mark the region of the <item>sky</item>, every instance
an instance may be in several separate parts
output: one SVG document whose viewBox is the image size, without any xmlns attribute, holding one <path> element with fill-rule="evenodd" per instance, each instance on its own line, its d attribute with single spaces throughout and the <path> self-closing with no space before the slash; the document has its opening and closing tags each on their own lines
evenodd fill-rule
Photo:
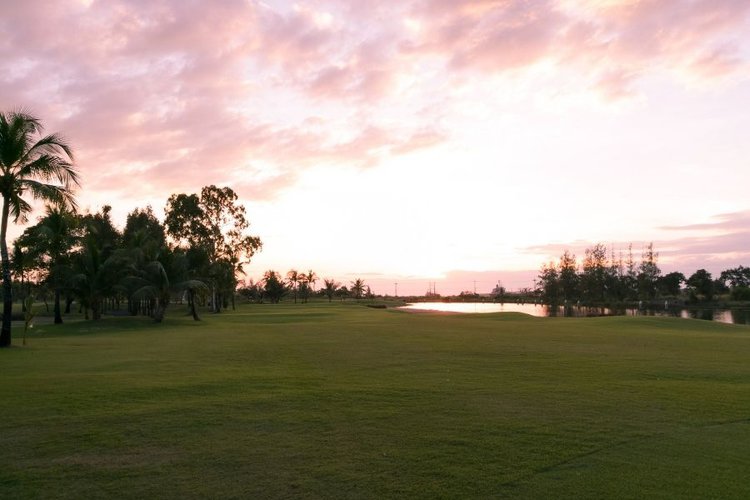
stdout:
<svg viewBox="0 0 750 500">
<path fill-rule="evenodd" d="M 690 274 L 700 267 L 715 273 L 750 261 L 750 2 L 744 0 L 409 0 L 373 2 L 354 0 L 287 1 L 217 0 L 0 0 L 0 111 L 23 109 L 41 118 L 49 132 L 61 132 L 73 146 L 82 180 L 78 195 L 80 207 L 94 211 L 111 204 L 114 221 L 122 227 L 128 212 L 150 204 L 160 217 L 170 193 L 196 193 L 207 184 L 235 189 L 264 248 L 246 267 L 248 278 L 259 278 L 265 270 L 309 270 L 345 284 L 360 277 L 382 294 L 424 293 L 433 284 L 438 293 L 487 292 L 498 282 L 510 289 L 531 286 L 540 266 L 568 249 L 582 258 L 585 248 L 599 242 L 620 252 L 632 245 L 637 259 L 647 242 L 654 242 L 662 269 Z"/>
</svg>

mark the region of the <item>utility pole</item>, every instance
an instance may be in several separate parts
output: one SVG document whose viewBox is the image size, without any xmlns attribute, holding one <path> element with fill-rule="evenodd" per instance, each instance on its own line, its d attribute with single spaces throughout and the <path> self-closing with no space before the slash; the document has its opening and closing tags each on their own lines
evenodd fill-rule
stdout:
<svg viewBox="0 0 750 500">
<path fill-rule="evenodd" d="M 475 280 L 473 281 L 474 289 L 474 293 L 476 296 L 476 285 L 477 281 Z"/>
<path fill-rule="evenodd" d="M 396 282 L 394 283 L 395 291 L 395 296 L 397 299 L 398 295 L 398 283 Z"/>
</svg>

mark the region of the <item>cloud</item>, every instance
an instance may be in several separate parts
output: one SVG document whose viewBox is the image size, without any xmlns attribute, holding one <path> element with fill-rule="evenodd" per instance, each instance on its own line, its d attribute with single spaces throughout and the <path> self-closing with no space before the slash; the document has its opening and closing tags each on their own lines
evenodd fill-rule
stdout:
<svg viewBox="0 0 750 500">
<path fill-rule="evenodd" d="M 451 139 L 452 129 L 435 119 L 455 100 L 454 86 L 464 81 L 527 70 L 541 63 L 574 71 L 583 88 L 594 88 L 607 100 L 625 99 L 637 92 L 639 82 L 654 71 L 677 72 L 712 81 L 747 69 L 746 52 L 742 50 L 750 3 L 738 0 L 646 0 L 642 1 L 546 0 L 417 0 L 373 5 L 362 2 L 316 1 L 285 8 L 247 0 L 166 0 L 56 1 L 7 2 L 0 20 L 0 110 L 27 107 L 47 122 L 48 129 L 64 131 L 78 151 L 86 189 L 157 192 L 200 187 L 218 176 L 228 179 L 249 178 L 263 183 L 262 193 L 282 190 L 296 180 L 295 170 L 318 164 L 348 165 L 357 168 L 372 166 L 386 158 L 436 146 Z M 263 177 L 254 171 L 262 163 Z"/>
<path fill-rule="evenodd" d="M 720 214 L 713 217 L 714 220 L 710 222 L 673 226 L 662 226 L 660 229 L 671 231 L 704 231 L 708 230 L 729 231 L 750 231 L 750 211 L 728 213 Z"/>
<path fill-rule="evenodd" d="M 627 259 L 628 247 L 632 245 L 634 260 L 639 261 L 642 251 L 648 243 L 653 243 L 655 251 L 659 253 L 662 268 L 666 270 L 679 270 L 688 275 L 698 268 L 704 268 L 714 273 L 733 267 L 746 264 L 750 259 L 750 211 L 744 211 L 717 215 L 712 222 L 675 226 L 664 226 L 661 230 L 678 233 L 694 233 L 690 235 L 659 239 L 652 242 L 629 242 L 619 241 L 602 243 L 610 250 L 614 249 L 617 259 L 622 255 Z M 580 264 L 587 248 L 591 248 L 596 243 L 578 240 L 569 244 L 555 243 L 524 248 L 522 252 L 540 255 L 540 265 L 549 259 L 556 260 L 566 250 L 576 255 Z"/>
</svg>

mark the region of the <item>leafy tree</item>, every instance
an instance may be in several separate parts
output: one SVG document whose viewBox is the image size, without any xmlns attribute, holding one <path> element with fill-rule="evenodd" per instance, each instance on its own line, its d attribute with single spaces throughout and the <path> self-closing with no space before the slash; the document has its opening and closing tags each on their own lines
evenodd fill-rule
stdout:
<svg viewBox="0 0 750 500">
<path fill-rule="evenodd" d="M 695 294 L 701 296 L 708 301 L 712 300 L 714 293 L 714 283 L 711 274 L 704 269 L 699 269 L 687 279 L 687 284 Z"/>
<path fill-rule="evenodd" d="M 208 258 L 207 266 L 204 272 L 211 289 L 211 303 L 213 312 L 220 312 L 228 293 L 234 293 L 237 283 L 236 275 L 241 272 L 241 265 L 248 260 L 263 247 L 260 238 L 244 234 L 249 227 L 244 206 L 237 204 L 237 195 L 228 187 L 220 188 L 212 185 L 202 188 L 200 196 L 180 194 L 170 196 L 165 211 L 165 224 L 168 234 L 177 246 L 184 248 L 201 248 Z"/>
<path fill-rule="evenodd" d="M 288 290 L 278 273 L 272 270 L 269 270 L 265 272 L 263 280 L 264 284 L 264 296 L 268 298 L 271 303 L 279 303 Z"/>
<path fill-rule="evenodd" d="M 572 300 L 578 296 L 579 292 L 579 278 L 577 274 L 577 268 L 576 257 L 566 250 L 560 258 L 558 269 L 559 291 L 563 300 Z"/>
<path fill-rule="evenodd" d="M 123 243 L 125 247 L 135 248 L 145 242 L 149 245 L 158 248 L 166 248 L 167 244 L 166 239 L 166 229 L 154 214 L 151 206 L 148 206 L 144 209 L 137 208 L 127 215 L 125 227 L 123 233 Z"/>
<path fill-rule="evenodd" d="M 169 197 L 165 211 L 165 224 L 167 232 L 177 246 L 185 248 L 201 246 L 209 237 L 210 228 L 206 227 L 205 214 L 198 195 L 174 194 Z"/>
<path fill-rule="evenodd" d="M 714 293 L 717 294 L 724 294 L 728 292 L 730 292 L 730 288 L 726 285 L 725 281 L 719 278 L 713 280 L 714 286 Z"/>
<path fill-rule="evenodd" d="M 657 264 L 658 257 L 658 253 L 654 252 L 653 243 L 649 243 L 642 254 L 642 260 L 638 270 L 638 283 L 639 297 L 644 300 L 652 300 L 656 297 L 657 285 L 661 272 Z"/>
<path fill-rule="evenodd" d="M 350 292 L 348 288 L 346 286 L 342 285 L 336 290 L 336 294 L 342 301 L 348 297 L 350 296 Z"/>
<path fill-rule="evenodd" d="M 624 279 L 626 274 L 625 264 L 621 252 L 618 258 L 615 254 L 614 248 L 612 248 L 610 255 L 609 265 L 607 269 L 605 286 L 607 295 L 607 299 L 611 302 L 621 302 L 627 299 L 627 290 Z"/>
<path fill-rule="evenodd" d="M 605 302 L 607 294 L 607 287 L 606 289 L 608 269 L 607 250 L 605 246 L 601 244 L 597 244 L 592 248 L 585 249 L 585 255 L 582 266 L 582 273 L 580 279 L 583 297 L 590 302 Z"/>
<path fill-rule="evenodd" d="M 731 296 L 730 294 L 732 300 L 743 301 L 750 301 L 750 287 L 738 286 L 731 289 Z"/>
<path fill-rule="evenodd" d="M 324 279 L 324 291 L 325 295 L 329 298 L 329 302 L 331 302 L 340 284 L 333 279 Z"/>
<path fill-rule="evenodd" d="M 729 283 L 730 288 L 743 287 L 750 287 L 750 268 L 739 266 L 736 268 L 728 269 L 721 272 L 719 279 L 724 283 Z"/>
<path fill-rule="evenodd" d="M 681 285 L 687 280 L 682 272 L 671 272 L 658 279 L 658 288 L 661 294 L 665 296 L 679 296 L 681 289 Z"/>
<path fill-rule="evenodd" d="M 28 193 L 35 199 L 40 199 L 59 206 L 75 206 L 75 200 L 71 190 L 74 185 L 78 185 L 78 175 L 72 163 L 73 155 L 71 148 L 58 134 L 42 135 L 42 126 L 39 119 L 24 112 L 0 113 L 0 194 L 4 198 L 0 223 L 0 258 L 2 265 L 3 291 L 3 309 L 2 326 L 0 330 L 0 347 L 11 346 L 12 288 L 10 262 L 7 245 L 8 220 L 12 217 L 14 223 L 24 223 L 32 207 L 23 197 Z"/>
<path fill-rule="evenodd" d="M 537 286 L 537 289 L 545 303 L 555 305 L 559 303 L 560 299 L 560 288 L 559 275 L 556 266 L 554 262 L 551 262 L 542 266 L 536 282 Z"/>
<path fill-rule="evenodd" d="M 632 248 L 632 244 L 629 244 L 628 249 L 628 255 L 624 265 L 624 274 L 622 278 L 622 291 L 623 295 L 626 300 L 636 300 L 638 297 L 638 269 L 633 257 Z"/>
<path fill-rule="evenodd" d="M 240 297 L 244 298 L 250 302 L 255 302 L 259 303 L 262 302 L 263 294 L 263 286 L 261 282 L 256 283 L 251 279 L 247 284 L 247 285 L 237 290 Z"/>
<path fill-rule="evenodd" d="M 493 289 L 491 294 L 493 301 L 502 303 L 505 301 L 506 293 L 506 289 L 499 282 Z"/>
</svg>

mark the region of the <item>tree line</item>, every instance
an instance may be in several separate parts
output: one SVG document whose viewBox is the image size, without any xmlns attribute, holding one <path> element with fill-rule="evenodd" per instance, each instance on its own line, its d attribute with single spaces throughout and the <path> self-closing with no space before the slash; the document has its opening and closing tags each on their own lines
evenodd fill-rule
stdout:
<svg viewBox="0 0 750 500">
<path fill-rule="evenodd" d="M 295 303 L 299 300 L 305 303 L 313 296 L 322 297 L 327 297 L 330 303 L 334 298 L 342 299 L 353 298 L 357 300 L 364 298 L 370 298 L 374 296 L 369 286 L 360 278 L 350 282 L 350 286 L 343 285 L 333 279 L 323 279 L 323 287 L 316 289 L 315 285 L 318 280 L 317 274 L 311 270 L 304 274 L 293 269 L 288 271 L 285 278 L 279 273 L 273 270 L 266 271 L 262 279 L 256 282 L 251 281 L 238 289 L 238 294 L 250 302 L 262 303 L 266 301 L 270 303 L 278 303 L 285 297 L 291 295 Z"/>
<path fill-rule="evenodd" d="M 230 187 L 204 186 L 199 193 L 170 195 L 166 204 L 164 222 L 159 221 L 150 206 L 135 209 L 127 215 L 125 227 L 121 232 L 112 222 L 110 205 L 95 213 L 80 214 L 77 207 L 73 189 L 80 185 L 72 148 L 59 134 L 45 135 L 39 119 L 23 111 L 0 113 L 0 191 L 3 201 L 0 229 L 0 258 L 2 262 L 2 286 L 3 306 L 0 348 L 11 345 L 11 325 L 14 298 L 20 299 L 23 313 L 31 309 L 34 298 L 53 303 L 54 323 L 59 324 L 75 303 L 86 319 L 99 320 L 108 309 L 120 310 L 122 306 L 132 315 L 145 314 L 160 323 L 173 300 L 185 303 L 193 319 L 199 320 L 198 306 L 208 306 L 215 314 L 234 304 L 239 276 L 244 274 L 243 266 L 262 248 L 261 238 L 246 233 L 249 228 L 245 207 L 239 203 L 236 193 Z M 321 291 L 314 290 L 318 276 L 312 271 L 301 273 L 291 269 L 284 280 L 276 271 L 268 270 L 261 281 L 244 286 L 240 291 L 250 300 L 276 302 L 289 294 L 305 303 L 312 294 L 359 298 L 372 295 L 362 279 L 356 279 L 349 288 L 327 278 Z M 33 208 L 25 197 L 44 201 L 45 213 L 15 241 L 10 252 L 7 245 L 8 222 L 25 224 Z M 30 315 L 26 314 L 22 316 L 28 325 Z"/>
<path fill-rule="evenodd" d="M 720 294 L 728 294 L 732 300 L 750 300 L 750 268 L 741 266 L 723 271 L 717 279 L 707 271 L 701 268 L 688 277 L 679 272 L 662 273 L 658 265 L 658 254 L 651 243 L 644 248 L 638 261 L 634 259 L 631 244 L 625 254 L 618 252 L 601 244 L 585 249 L 584 258 L 579 262 L 574 254 L 566 250 L 557 261 L 551 261 L 543 265 L 536 281 L 536 292 L 546 304 L 579 303 L 593 305 L 633 302 L 649 302 L 666 299 L 673 299 L 693 301 L 710 301 Z"/>
<path fill-rule="evenodd" d="M 248 226 L 244 207 L 237 203 L 237 196 L 229 187 L 203 187 L 200 194 L 175 194 L 167 200 L 164 224 L 158 220 L 151 207 L 137 208 L 128 214 L 124 230 L 120 231 L 113 223 L 109 206 L 94 214 L 80 214 L 68 207 L 48 206 L 36 224 L 27 228 L 14 243 L 11 264 L 15 287 L 20 298 L 34 294 L 46 302 L 48 294 L 52 296 L 55 323 L 62 323 L 63 303 L 65 312 L 70 312 L 71 304 L 76 300 L 86 319 L 98 320 L 106 309 L 119 309 L 123 304 L 132 315 L 145 314 L 160 322 L 173 298 L 185 301 L 194 319 L 199 319 L 196 305 L 207 305 L 212 312 L 219 312 L 233 302 L 235 289 L 244 264 L 263 246 L 259 237 L 244 234 Z"/>
</svg>

